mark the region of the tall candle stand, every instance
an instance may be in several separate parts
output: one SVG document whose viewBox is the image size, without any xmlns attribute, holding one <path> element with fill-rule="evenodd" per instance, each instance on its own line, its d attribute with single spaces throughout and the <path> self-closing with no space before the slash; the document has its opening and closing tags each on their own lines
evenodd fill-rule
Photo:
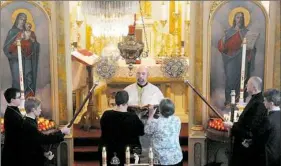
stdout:
<svg viewBox="0 0 281 166">
<path fill-rule="evenodd" d="M 175 36 L 175 46 L 173 52 L 174 55 L 176 56 L 180 56 L 180 50 L 179 43 L 178 34 L 179 30 L 178 23 L 180 15 L 180 13 L 177 13 L 175 12 L 174 11 L 173 16 L 175 19 L 175 30 L 173 35 Z"/>
<path fill-rule="evenodd" d="M 246 45 L 247 41 L 245 37 L 243 40 L 242 47 L 242 56 L 241 69 L 240 86 L 240 92 L 239 101 L 238 105 L 239 111 L 243 111 L 244 108 L 246 104 L 244 100 L 244 95 L 245 85 L 244 87 L 245 79 L 245 71 L 246 55 Z"/>
<path fill-rule="evenodd" d="M 21 41 L 19 40 L 17 40 L 17 44 L 18 58 L 19 74 L 20 89 L 21 95 L 20 100 L 21 98 L 21 103 L 19 107 L 20 110 L 23 115 L 25 113 L 24 104 L 25 99 L 24 88 L 24 80 L 23 71 L 22 60 L 22 56 Z"/>
</svg>

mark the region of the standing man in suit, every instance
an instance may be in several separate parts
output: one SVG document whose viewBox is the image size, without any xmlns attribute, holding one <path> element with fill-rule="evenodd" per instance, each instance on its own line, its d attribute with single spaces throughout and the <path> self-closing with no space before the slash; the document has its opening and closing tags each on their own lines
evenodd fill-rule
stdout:
<svg viewBox="0 0 281 166">
<path fill-rule="evenodd" d="M 264 135 L 265 137 L 265 142 L 266 166 L 280 166 L 281 164 L 281 149 L 280 128 L 280 115 L 281 117 L 280 110 L 280 106 L 281 102 L 280 91 L 279 91 L 275 89 L 268 89 L 268 90 L 264 92 L 264 104 L 266 108 L 267 108 L 269 112 L 268 116 L 267 131 Z"/>
<path fill-rule="evenodd" d="M 21 151 L 23 143 L 21 139 L 22 137 L 23 117 L 21 113 L 18 108 L 21 102 L 20 96 L 20 92 L 18 89 L 14 88 L 9 88 L 4 92 L 4 96 L 8 104 L 4 116 L 4 122 L 5 134 L 4 145 L 2 155 L 2 166 L 20 166 L 22 163 L 22 157 L 21 159 L 22 154 Z"/>
<path fill-rule="evenodd" d="M 234 143 L 232 151 L 232 154 L 230 162 L 231 166 L 247 166 L 251 165 L 258 166 L 265 166 L 265 158 L 264 145 L 259 144 L 254 140 L 258 140 L 258 137 L 261 133 L 263 127 L 264 127 L 263 123 L 267 116 L 267 111 L 263 103 L 264 98 L 262 94 L 262 82 L 261 78 L 257 77 L 251 77 L 247 83 L 247 92 L 252 95 L 251 99 L 244 109 L 244 110 L 240 116 L 238 121 L 233 124 L 230 122 L 224 122 L 226 128 L 230 129 L 231 134 L 234 138 Z"/>
</svg>

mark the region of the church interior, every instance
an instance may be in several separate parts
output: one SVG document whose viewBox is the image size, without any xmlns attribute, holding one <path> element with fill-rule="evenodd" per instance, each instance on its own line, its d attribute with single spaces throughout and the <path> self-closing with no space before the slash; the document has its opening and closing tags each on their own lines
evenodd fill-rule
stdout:
<svg viewBox="0 0 281 166">
<path fill-rule="evenodd" d="M 224 165 L 228 165 L 228 157 L 226 153 L 229 143 L 228 132 L 221 122 L 229 120 L 234 112 L 234 121 L 238 119 L 246 104 L 249 100 L 249 96 L 245 90 L 247 80 L 253 76 L 259 76 L 263 81 L 263 90 L 270 88 L 280 89 L 280 63 L 280 1 L 116 1 L 109 1 L 1 1 L 1 16 L 0 97 L 1 147 L 3 147 L 4 123 L 4 116 L 7 104 L 3 95 L 7 88 L 14 87 L 21 90 L 23 99 L 32 96 L 40 99 L 42 112 L 38 122 L 38 129 L 44 133 L 49 133 L 56 129 L 71 123 L 71 135 L 66 135 L 63 142 L 51 149 L 55 156 L 52 160 L 48 161 L 49 165 L 68 166 L 89 166 L 99 165 L 98 150 L 101 134 L 100 120 L 104 112 L 116 106 L 114 98 L 117 92 L 136 82 L 139 66 L 145 66 L 148 72 L 147 81 L 159 88 L 165 98 L 171 99 L 175 106 L 175 116 L 179 117 L 181 124 L 179 140 L 183 155 L 183 166 L 203 166 L 213 162 L 220 162 Z M 12 62 L 10 55 L 16 57 L 16 64 Z M 233 104 L 237 106 L 238 110 L 233 111 Z M 22 30 L 19 24 L 24 24 Z M 20 109 L 23 114 L 25 109 Z"/>
</svg>

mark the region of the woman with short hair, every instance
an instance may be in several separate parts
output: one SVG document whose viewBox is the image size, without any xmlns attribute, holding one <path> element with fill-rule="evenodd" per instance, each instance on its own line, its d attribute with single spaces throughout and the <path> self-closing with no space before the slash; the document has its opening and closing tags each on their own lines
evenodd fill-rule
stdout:
<svg viewBox="0 0 281 166">
<path fill-rule="evenodd" d="M 145 126 L 145 134 L 151 135 L 152 143 L 152 147 L 155 159 L 157 160 L 160 165 L 173 165 L 177 166 L 182 165 L 182 161 L 183 157 L 181 147 L 179 142 L 179 138 L 181 127 L 181 123 L 180 118 L 174 115 L 175 111 L 175 107 L 173 102 L 169 99 L 165 98 L 166 99 L 162 99 L 159 105 L 160 117 L 157 119 L 152 118 L 157 110 L 150 107 L 149 113 L 149 117 Z"/>
<path fill-rule="evenodd" d="M 132 153 L 132 149 L 137 148 L 141 150 L 141 145 L 138 137 L 144 135 L 144 126 L 143 124 L 135 113 L 127 112 L 129 97 L 128 93 L 123 90 L 117 92 L 115 96 L 115 102 L 117 106 L 114 110 L 108 110 L 104 112 L 102 116 L 100 121 L 101 129 L 101 142 L 99 146 L 100 161 L 100 165 L 102 165 L 102 148 L 105 147 L 107 154 L 107 165 L 115 165 L 112 162 L 114 157 L 118 158 L 120 163 L 118 165 L 125 165 L 125 157 L 126 147 L 130 147 Z"/>
</svg>

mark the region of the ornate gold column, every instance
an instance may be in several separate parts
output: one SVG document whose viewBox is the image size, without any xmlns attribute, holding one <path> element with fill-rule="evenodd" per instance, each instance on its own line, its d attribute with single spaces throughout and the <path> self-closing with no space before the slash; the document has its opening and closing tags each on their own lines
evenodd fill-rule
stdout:
<svg viewBox="0 0 281 166">
<path fill-rule="evenodd" d="M 91 46 L 92 42 L 91 40 L 92 38 L 92 27 L 90 25 L 86 24 L 86 48 L 87 50 L 91 50 L 92 44 Z"/>
<path fill-rule="evenodd" d="M 193 22 L 189 25 L 191 25 L 190 30 L 191 30 L 190 34 L 192 34 L 190 41 L 194 43 L 191 43 L 190 66 L 191 74 L 189 78 L 192 80 L 191 82 L 197 90 L 201 93 L 202 93 L 203 68 L 203 54 L 202 50 L 203 46 L 203 2 L 194 2 L 194 4 L 191 11 L 193 16 Z M 190 103 L 194 103 L 194 120 L 193 124 L 196 125 L 202 125 L 202 106 L 203 102 L 202 102 L 201 98 L 192 92 L 191 93 L 191 98 L 194 98 L 194 102 L 190 102 Z M 196 72 L 196 77 L 195 75 Z"/>
<path fill-rule="evenodd" d="M 274 62 L 274 66 L 273 87 L 279 89 L 279 91 L 281 87 L 281 83 L 280 74 L 281 76 L 280 70 L 281 72 L 280 63 L 281 65 L 280 56 L 281 52 L 280 41 L 280 32 L 281 28 L 280 21 L 281 23 L 280 8 L 281 2 L 279 1 L 274 2 L 270 1 L 270 3 L 277 3 L 275 4 L 276 8 L 276 17 L 275 26 L 276 26 L 275 33 L 275 47 Z"/>
<path fill-rule="evenodd" d="M 191 13 L 190 28 L 190 51 L 189 60 L 190 60 L 189 77 L 188 78 L 191 84 L 202 94 L 202 85 L 203 71 L 202 67 L 203 55 L 202 51 L 203 45 L 203 22 L 208 22 L 207 20 L 203 20 L 203 5 L 207 1 L 191 1 L 190 8 Z M 202 102 L 200 98 L 190 89 L 188 89 L 189 99 L 189 128 L 188 151 L 192 153 L 188 153 L 188 165 L 197 166 L 204 166 L 206 162 L 206 139 L 204 131 L 202 127 Z"/>
</svg>

